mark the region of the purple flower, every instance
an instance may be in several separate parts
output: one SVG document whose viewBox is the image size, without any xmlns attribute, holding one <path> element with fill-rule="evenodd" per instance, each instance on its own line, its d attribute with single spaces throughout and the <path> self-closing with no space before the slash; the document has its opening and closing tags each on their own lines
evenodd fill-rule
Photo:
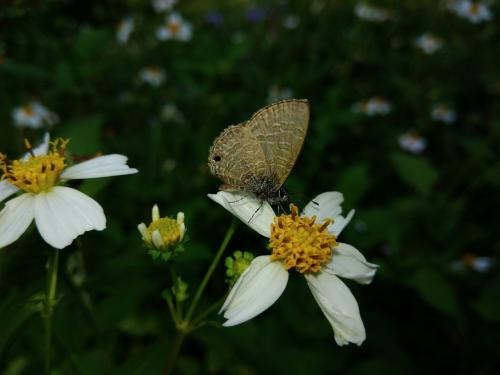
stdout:
<svg viewBox="0 0 500 375">
<path fill-rule="evenodd" d="M 211 11 L 207 13 L 205 19 L 207 23 L 211 25 L 216 26 L 220 25 L 222 23 L 223 19 L 222 14 L 217 11 Z"/>
<path fill-rule="evenodd" d="M 266 15 L 266 9 L 257 7 L 253 7 L 249 9 L 246 12 L 245 16 L 248 21 L 253 22 L 259 22 L 265 19 Z"/>
</svg>

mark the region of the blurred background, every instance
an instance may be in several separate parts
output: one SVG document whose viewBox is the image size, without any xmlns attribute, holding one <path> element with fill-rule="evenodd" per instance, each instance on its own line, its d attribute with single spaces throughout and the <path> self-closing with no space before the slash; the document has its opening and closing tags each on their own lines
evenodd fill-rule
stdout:
<svg viewBox="0 0 500 375">
<path fill-rule="evenodd" d="M 129 156 L 129 165 L 140 170 L 138 175 L 86 181 L 78 187 L 103 205 L 109 222 L 105 232 L 89 232 L 61 253 L 59 299 L 55 315 L 55 374 L 160 374 L 175 332 L 161 291 L 172 286 L 164 263 L 152 260 L 143 246 L 136 224 L 150 221 L 151 207 L 157 202 L 163 215 L 185 212 L 190 241 L 175 262 L 192 295 L 231 221 L 229 213 L 205 197 L 220 185 L 207 168 L 208 147 L 226 126 L 247 120 L 253 112 L 271 102 L 288 98 L 308 98 L 311 106 L 311 122 L 303 150 L 285 186 L 300 207 L 322 191 L 339 190 L 345 195 L 344 211 L 356 207 L 356 215 L 340 239 L 359 248 L 370 261 L 382 265 L 371 286 L 362 286 L 346 281 L 358 301 L 368 336 L 363 346 L 337 347 L 329 325 L 300 276 L 294 274 L 281 300 L 259 317 L 236 328 L 204 327 L 187 338 L 176 368 L 178 374 L 305 374 L 419 374 L 423 373 L 496 374 L 500 341 L 499 206 L 500 88 L 499 2 L 374 0 L 370 1 L 165 1 L 156 0 L 46 1 L 0 1 L 0 150 L 13 158 L 22 153 L 24 137 L 36 143 L 48 129 L 52 136 L 71 137 L 70 150 L 81 156 L 118 152 Z M 34 228 L 14 244 L 0 251 L 0 372 L 7 375 L 39 373 L 43 360 L 43 323 L 39 312 L 48 248 Z M 266 254 L 266 240 L 241 224 L 226 255 L 238 249 Z M 201 309 L 222 296 L 227 288 L 221 263 L 201 303 Z"/>
</svg>

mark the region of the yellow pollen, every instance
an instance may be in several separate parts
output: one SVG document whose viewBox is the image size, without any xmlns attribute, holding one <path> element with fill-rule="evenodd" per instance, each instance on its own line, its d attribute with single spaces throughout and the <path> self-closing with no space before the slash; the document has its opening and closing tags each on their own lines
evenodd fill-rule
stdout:
<svg viewBox="0 0 500 375">
<path fill-rule="evenodd" d="M 167 217 L 161 218 L 154 221 L 150 224 L 147 230 L 151 238 L 154 232 L 157 231 L 159 232 L 163 242 L 166 247 L 179 243 L 181 239 L 181 235 L 180 231 L 179 224 L 175 219 Z"/>
<path fill-rule="evenodd" d="M 179 32 L 181 26 L 179 22 L 171 21 L 170 23 L 169 21 L 168 27 L 169 31 L 173 34 L 175 34 Z"/>
<path fill-rule="evenodd" d="M 291 214 L 278 216 L 276 217 L 274 222 L 271 226 L 270 246 L 272 250 L 271 258 L 274 260 L 281 260 L 287 270 L 294 268 L 301 273 L 310 272 L 315 273 L 319 272 L 324 264 L 328 263 L 332 256 L 332 252 L 331 248 L 337 246 L 336 237 L 328 233 L 327 228 L 333 221 L 332 219 L 327 219 L 321 224 L 315 224 L 316 217 L 309 218 L 298 215 L 298 207 L 292 204 L 290 206 Z"/>
<path fill-rule="evenodd" d="M 57 139 L 51 143 L 51 150 L 45 155 L 41 155 L 37 156 L 33 155 L 31 144 L 25 139 L 25 145 L 29 153 L 25 160 L 20 159 L 9 162 L 4 156 L 0 158 L 0 169 L 3 173 L 1 178 L 16 186 L 22 190 L 31 193 L 38 193 L 49 189 L 58 183 L 60 174 L 66 166 L 64 153 L 65 155 L 66 146 L 69 140 Z"/>
<path fill-rule="evenodd" d="M 471 4 L 470 4 L 469 8 L 469 12 L 473 15 L 477 14 L 479 11 L 480 7 L 478 3 L 473 3 Z"/>
<path fill-rule="evenodd" d="M 34 112 L 33 108 L 31 104 L 29 104 L 22 107 L 22 111 L 23 111 L 25 115 L 30 116 L 31 116 L 35 113 Z"/>
</svg>

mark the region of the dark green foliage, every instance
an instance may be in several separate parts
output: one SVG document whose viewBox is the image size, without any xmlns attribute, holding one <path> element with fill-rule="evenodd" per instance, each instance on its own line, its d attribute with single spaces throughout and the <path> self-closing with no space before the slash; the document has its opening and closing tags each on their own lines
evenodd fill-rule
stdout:
<svg viewBox="0 0 500 375">
<path fill-rule="evenodd" d="M 296 98 L 309 98 L 312 113 L 310 130 L 297 163 L 286 185 L 300 208 L 321 191 L 342 190 L 346 209 L 357 208 L 356 216 L 339 239 L 360 249 L 369 261 L 382 265 L 372 285 L 362 287 L 346 281 L 359 303 L 368 338 L 362 346 L 337 347 L 329 326 L 300 275 L 294 274 L 282 298 L 259 318 L 232 329 L 206 325 L 187 338 L 176 368 L 178 374 L 434 374 L 492 374 L 498 372 L 498 345 L 500 341 L 500 280 L 497 263 L 485 274 L 470 269 L 454 270 L 451 265 L 468 253 L 498 259 L 500 252 L 499 222 L 500 202 L 500 134 L 499 1 L 491 5 L 495 20 L 475 25 L 447 11 L 435 0 L 404 1 L 388 0 L 372 1 L 391 10 L 394 18 L 380 24 L 361 20 L 354 15 L 355 1 L 261 1 L 267 15 L 263 21 L 252 23 L 244 15 L 254 1 L 183 1 L 175 8 L 194 26 L 191 42 L 156 41 L 155 30 L 164 20 L 146 0 L 111 1 L 16 1 L 0 4 L 0 151 L 14 158 L 22 152 L 22 138 L 40 139 L 44 132 L 14 128 L 10 111 L 36 98 L 61 117 L 51 134 L 71 138 L 69 150 L 86 157 L 102 152 L 126 154 L 130 165 L 141 170 L 137 175 L 93 180 L 72 184 L 101 203 L 107 215 L 107 230 L 85 234 L 61 252 L 58 300 L 54 318 L 54 366 L 60 374 L 161 374 L 175 332 L 162 293 L 173 286 L 164 262 L 152 260 L 143 245 L 136 225 L 150 217 L 151 206 L 158 204 L 163 215 L 184 211 L 190 240 L 174 261 L 191 297 L 231 222 L 228 212 L 205 197 L 220 184 L 209 172 L 206 162 L 210 142 L 228 125 L 241 122 L 266 103 L 271 85 L 291 88 Z M 0 373 L 11 374 L 39 374 L 43 363 L 43 327 L 37 300 L 44 289 L 48 247 L 33 227 L 12 245 L 0 251 Z M 241 248 L 259 255 L 267 252 L 265 239 L 241 224 L 224 257 Z M 370 117 L 352 112 L 352 103 L 379 95 L 391 101 L 393 109 L 388 115 Z M 397 137 L 412 128 L 428 139 L 428 148 L 418 156 L 399 149 Z M 200 312 L 226 293 L 225 268 L 222 261 L 200 304 Z M 430 31 L 443 39 L 443 49 L 427 56 L 414 47 L 415 37 Z M 163 67 L 168 78 L 156 88 L 138 81 L 139 71 L 150 64 Z M 430 111 L 435 103 L 445 103 L 457 110 L 457 122 L 449 125 L 431 120 Z M 127 15 L 135 17 L 136 28 L 126 46 L 116 43 L 115 24 Z M 181 115 L 165 118 L 161 114 L 164 103 L 175 103 Z M 283 19 L 292 13 L 301 20 L 296 30 L 283 27 Z M 223 22 L 215 27 L 205 20 L 207 13 L 218 10 Z M 78 253 L 76 271 L 67 269 Z"/>
</svg>

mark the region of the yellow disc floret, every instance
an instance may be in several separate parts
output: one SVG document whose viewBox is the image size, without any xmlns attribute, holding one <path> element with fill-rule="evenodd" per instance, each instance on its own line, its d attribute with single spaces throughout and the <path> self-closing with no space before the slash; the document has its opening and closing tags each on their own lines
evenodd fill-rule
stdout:
<svg viewBox="0 0 500 375">
<path fill-rule="evenodd" d="M 6 180 L 11 184 L 16 186 L 22 190 L 31 193 L 38 193 L 49 189 L 58 183 L 60 174 L 66 166 L 64 153 L 65 155 L 66 146 L 69 140 L 57 139 L 51 142 L 51 150 L 45 155 L 41 155 L 35 156 L 32 151 L 32 148 L 29 142 L 25 139 L 25 145 L 29 152 L 28 157 L 9 162 L 5 157 L 0 157 L 0 168 L 3 172 L 2 179 Z"/>
<path fill-rule="evenodd" d="M 181 236 L 182 236 L 179 224 L 177 220 L 169 217 L 164 217 L 153 221 L 147 229 L 149 235 L 154 245 L 159 248 L 165 248 L 173 245 L 178 243 L 182 240 Z M 159 241 L 154 237 L 158 236 L 154 233 L 157 232 L 161 238 L 161 241 Z"/>
<path fill-rule="evenodd" d="M 308 272 L 315 273 L 320 271 L 322 266 L 330 261 L 332 254 L 332 247 L 336 246 L 336 237 L 328 233 L 327 229 L 328 225 L 332 223 L 332 219 L 327 219 L 321 224 L 315 224 L 316 218 L 301 217 L 298 213 L 298 208 L 292 204 L 290 206 L 291 213 L 287 215 L 276 216 L 274 223 L 271 226 L 270 246 L 272 250 L 271 258 L 274 260 L 281 260 L 287 270 L 294 268 L 300 273 L 304 273 Z"/>
</svg>

